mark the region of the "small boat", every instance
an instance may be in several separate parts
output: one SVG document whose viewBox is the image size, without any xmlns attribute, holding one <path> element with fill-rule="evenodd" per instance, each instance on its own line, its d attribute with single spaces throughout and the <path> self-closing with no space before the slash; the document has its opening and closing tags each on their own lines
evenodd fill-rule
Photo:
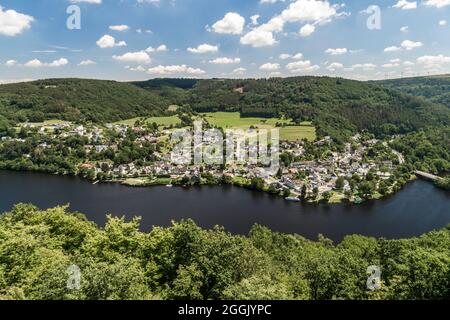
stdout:
<svg viewBox="0 0 450 320">
<path fill-rule="evenodd" d="M 300 202 L 301 200 L 299 198 L 295 197 L 286 197 L 285 200 L 295 202 Z"/>
<path fill-rule="evenodd" d="M 171 184 L 167 184 L 166 187 L 171 188 L 174 186 Z"/>
</svg>

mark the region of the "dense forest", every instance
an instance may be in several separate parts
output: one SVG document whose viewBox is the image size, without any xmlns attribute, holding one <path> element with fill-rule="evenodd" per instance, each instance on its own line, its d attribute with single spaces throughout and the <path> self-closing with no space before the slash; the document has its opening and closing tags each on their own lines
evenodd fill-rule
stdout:
<svg viewBox="0 0 450 320">
<path fill-rule="evenodd" d="M 391 146 L 398 151 L 404 156 L 406 162 L 414 167 L 415 170 L 419 170 L 439 175 L 450 171 L 450 127 L 439 127 L 431 128 L 402 136 L 392 142 Z"/>
<path fill-rule="evenodd" d="M 328 77 L 295 77 L 293 78 L 282 78 L 235 80 L 215 79 L 192 82 L 166 82 L 161 79 L 135 83 L 141 87 L 159 94 L 173 103 L 190 105 L 196 112 L 225 111 L 240 111 L 242 116 L 275 117 L 287 116 L 297 121 L 312 120 L 315 125 L 319 136 L 330 135 L 338 141 L 345 140 L 353 133 L 365 129 L 380 136 L 411 132 L 429 126 L 441 124 L 450 124 L 450 110 L 441 105 L 437 104 L 371 83 Z M 183 89 L 192 85 L 192 89 Z"/>
<path fill-rule="evenodd" d="M 336 245 L 321 235 L 315 243 L 300 236 L 275 233 L 264 227 L 255 225 L 247 236 L 234 236 L 219 227 L 210 230 L 201 229 L 192 221 L 182 221 L 167 228 L 155 227 L 148 233 L 140 232 L 138 218 L 128 222 L 121 218 L 109 217 L 105 226 L 101 228 L 90 222 L 80 213 L 68 213 L 66 206 L 42 211 L 30 205 L 17 205 L 13 210 L 0 216 L 0 299 L 450 299 L 450 226 L 415 238 L 400 240 L 378 239 L 353 235 Z M 367 268 L 373 264 L 381 269 L 381 289 L 373 291 L 367 290 Z M 68 269 L 72 265 L 79 266 L 81 273 L 80 290 L 69 289 L 67 285 L 69 276 Z"/>
<path fill-rule="evenodd" d="M 377 81 L 376 83 L 391 89 L 396 89 L 410 95 L 426 98 L 433 102 L 442 104 L 450 108 L 450 75 L 444 75 L 440 76 L 419 77 Z"/>
<path fill-rule="evenodd" d="M 77 121 L 110 122 L 139 116 L 156 115 L 162 115 L 168 106 L 164 98 L 130 84 L 111 81 L 76 79 L 49 79 L 23 83 L 0 85 L 0 124 L 5 119 L 14 122 L 21 122 L 25 121 L 38 122 L 49 119 L 56 119 Z"/>
<path fill-rule="evenodd" d="M 124 83 L 109 81 L 74 79 L 54 79 L 14 84 L 0 85 L 0 131 L 9 124 L 26 121 L 38 122 L 47 119 L 56 119 L 97 122 L 111 122 L 139 116 L 163 115 L 169 113 L 168 106 L 172 104 L 179 105 L 187 105 L 197 112 L 218 111 L 239 111 L 243 117 L 255 116 L 262 117 L 287 117 L 299 122 L 306 120 L 313 121 L 319 137 L 330 135 L 338 142 L 346 140 L 353 133 L 365 129 L 380 136 L 406 133 L 430 126 L 450 124 L 450 110 L 443 105 L 412 96 L 371 83 L 326 77 L 294 77 L 284 78 L 233 80 L 215 79 L 205 80 L 183 79 L 158 79 L 140 82 Z"/>
</svg>

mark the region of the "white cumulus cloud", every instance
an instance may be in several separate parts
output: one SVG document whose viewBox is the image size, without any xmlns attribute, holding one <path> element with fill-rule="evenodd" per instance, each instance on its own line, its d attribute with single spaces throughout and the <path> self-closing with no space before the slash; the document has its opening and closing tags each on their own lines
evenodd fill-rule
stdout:
<svg viewBox="0 0 450 320">
<path fill-rule="evenodd" d="M 172 65 L 164 66 L 160 65 L 152 68 L 147 69 L 147 73 L 152 74 L 164 75 L 185 74 L 193 76 L 196 76 L 201 75 L 207 73 L 203 70 L 198 68 L 187 67 L 189 66 L 182 64 L 184 65 Z"/>
<path fill-rule="evenodd" d="M 258 26 L 258 20 L 260 17 L 260 15 L 256 14 L 258 15 L 254 15 L 250 17 L 250 18 L 252 25 L 256 26 L 257 24 Z"/>
<path fill-rule="evenodd" d="M 82 61 L 77 65 L 82 66 L 95 65 L 96 63 L 95 61 L 87 59 L 88 60 L 84 60 Z"/>
<path fill-rule="evenodd" d="M 245 18 L 240 15 L 237 13 L 233 12 L 229 12 L 224 16 L 222 20 L 220 20 L 213 24 L 211 31 L 222 34 L 233 34 L 237 35 L 242 33 L 245 25 Z"/>
<path fill-rule="evenodd" d="M 218 46 L 207 44 L 202 44 L 195 48 L 188 48 L 187 51 L 192 53 L 199 54 L 214 53 L 218 52 Z"/>
<path fill-rule="evenodd" d="M 297 0 L 290 3 L 288 7 L 279 14 L 274 16 L 267 22 L 255 28 L 244 35 L 241 39 L 241 44 L 257 47 L 271 46 L 277 43 L 277 41 L 274 36 L 274 33 L 279 33 L 283 31 L 286 23 L 294 23 L 296 22 L 310 24 L 299 34 L 305 36 L 310 35 L 316 27 L 327 23 L 331 21 L 335 18 L 343 15 L 346 13 L 338 13 L 338 9 L 344 6 L 340 5 L 331 5 L 328 1 L 320 0 Z"/>
<path fill-rule="evenodd" d="M 48 67 L 59 67 L 67 65 L 70 62 L 65 58 L 61 58 L 48 63 L 41 62 L 39 59 L 34 59 L 29 61 L 24 64 L 25 67 L 33 68 Z"/>
<path fill-rule="evenodd" d="M 125 41 L 121 41 L 117 42 L 116 41 L 114 37 L 109 35 L 104 35 L 96 42 L 97 46 L 98 46 L 103 49 L 106 48 L 119 47 L 126 46 L 126 42 Z"/>
<path fill-rule="evenodd" d="M 129 26 L 127 25 L 113 25 L 108 27 L 110 28 L 109 29 L 114 31 L 118 31 L 121 32 L 129 30 Z"/>
<path fill-rule="evenodd" d="M 164 44 L 161 45 L 156 48 L 150 47 L 148 47 L 145 51 L 149 53 L 158 52 L 164 52 L 168 51 L 168 47 Z"/>
<path fill-rule="evenodd" d="M 139 51 L 137 52 L 128 52 L 122 55 L 114 55 L 113 58 L 114 60 L 122 62 L 143 63 L 147 64 L 151 63 L 151 59 L 149 55 L 144 51 Z"/>
<path fill-rule="evenodd" d="M 281 66 L 277 63 L 265 63 L 259 67 L 260 70 L 267 71 L 275 71 L 279 69 L 280 67 Z"/>
<path fill-rule="evenodd" d="M 4 10 L 2 6 L 0 6 L 0 35 L 10 36 L 11 37 L 16 36 L 20 34 L 25 30 L 30 28 L 31 24 L 35 19 L 31 16 L 20 13 L 14 10 Z"/>
<path fill-rule="evenodd" d="M 311 24 L 307 24 L 303 26 L 302 26 L 299 31 L 300 36 L 305 37 L 307 37 L 314 33 L 316 28 L 315 27 L 315 26 Z"/>
<path fill-rule="evenodd" d="M 418 58 L 417 59 L 417 63 L 423 65 L 427 68 L 435 68 L 439 69 L 443 67 L 444 64 L 449 64 L 450 62 L 450 57 L 441 54 L 439 55 L 431 56 L 433 55 L 422 56 Z"/>
<path fill-rule="evenodd" d="M 401 43 L 401 47 L 405 49 L 406 50 L 412 50 L 416 48 L 422 47 L 424 45 L 420 42 L 415 42 L 410 40 L 406 40 Z"/>
<path fill-rule="evenodd" d="M 8 60 L 7 62 L 6 60 L 5 66 L 10 67 L 16 66 L 18 63 L 16 60 Z"/>
<path fill-rule="evenodd" d="M 63 58 L 59 58 L 61 59 L 55 60 L 47 65 L 50 67 L 58 67 L 66 65 L 69 63 L 67 59 Z"/>
<path fill-rule="evenodd" d="M 384 50 L 384 52 L 396 52 L 401 50 L 403 48 L 395 46 L 389 46 L 391 47 L 386 47 Z"/>
<path fill-rule="evenodd" d="M 426 0 L 424 3 L 425 5 L 430 6 L 437 7 L 435 8 L 440 8 L 445 7 L 450 5 L 450 0 Z"/>
<path fill-rule="evenodd" d="M 326 50 L 325 49 L 325 53 L 332 55 L 342 55 L 347 53 L 348 51 L 348 49 L 346 48 L 330 48 Z"/>
<path fill-rule="evenodd" d="M 284 53 L 279 55 L 279 58 L 283 60 L 291 59 L 296 60 L 301 60 L 303 58 L 303 54 L 302 53 L 298 53 L 293 55 L 291 54 Z"/>
<path fill-rule="evenodd" d="M 240 39 L 240 43 L 244 45 L 251 45 L 251 46 L 256 48 L 268 46 L 271 46 L 277 43 L 272 32 L 259 29 L 255 29 L 246 34 Z"/>
<path fill-rule="evenodd" d="M 223 57 L 221 58 L 217 58 L 213 60 L 209 61 L 209 63 L 214 64 L 224 65 L 225 64 L 239 64 L 241 60 L 239 59 L 241 58 L 231 58 Z"/>
<path fill-rule="evenodd" d="M 342 69 L 344 67 L 342 63 L 332 62 L 334 63 L 330 63 L 327 67 L 327 71 L 328 70 L 333 72 L 339 69 Z"/>
<path fill-rule="evenodd" d="M 409 51 L 423 46 L 423 43 L 409 40 L 405 40 L 399 45 L 401 46 L 390 46 L 385 48 L 384 51 L 385 52 L 387 53 L 392 52 L 397 52 L 402 50 L 403 49 Z"/>
<path fill-rule="evenodd" d="M 292 62 L 286 65 L 286 69 L 290 71 L 292 73 L 302 73 L 315 71 L 321 68 L 317 65 L 313 65 L 310 60 L 304 60 L 300 61 Z"/>
</svg>

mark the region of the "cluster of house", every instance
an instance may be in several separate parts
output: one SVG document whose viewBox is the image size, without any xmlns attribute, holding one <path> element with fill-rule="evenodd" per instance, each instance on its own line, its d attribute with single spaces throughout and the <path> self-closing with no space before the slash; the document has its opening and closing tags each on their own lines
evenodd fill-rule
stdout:
<svg viewBox="0 0 450 320">
<path fill-rule="evenodd" d="M 357 149 L 352 149 L 350 143 L 346 144 L 344 153 L 332 152 L 330 156 L 326 159 L 318 161 L 307 161 L 293 162 L 289 166 L 282 169 L 282 176 L 278 183 L 285 187 L 289 188 L 294 193 L 300 193 L 305 184 L 307 192 L 311 192 L 315 189 L 318 190 L 319 195 L 336 189 L 336 182 L 340 177 L 344 178 L 343 192 L 350 190 L 350 185 L 347 180 L 356 175 L 363 180 L 369 172 L 373 172 L 383 179 L 390 179 L 394 165 L 392 160 L 374 161 L 366 161 L 364 157 L 369 147 L 374 145 L 379 141 L 375 139 L 365 141 L 359 141 Z M 281 147 L 285 151 L 291 152 L 296 156 L 301 156 L 305 151 L 301 142 L 284 142 Z M 327 136 L 326 138 L 315 143 L 321 145 L 331 141 Z M 355 136 L 354 139 L 358 140 L 360 136 Z M 392 154 L 399 155 L 392 150 Z"/>
<path fill-rule="evenodd" d="M 87 162 L 80 164 L 79 169 L 92 170 L 97 174 L 103 173 L 115 178 L 123 178 L 145 176 L 151 176 L 169 177 L 175 179 L 186 177 L 192 178 L 199 176 L 201 172 L 207 172 L 212 175 L 218 177 L 226 176 L 250 179 L 254 177 L 262 178 L 266 183 L 280 189 L 288 188 L 293 195 L 299 195 L 305 184 L 308 192 L 317 190 L 319 194 L 336 189 L 336 182 L 339 177 L 349 178 L 354 175 L 365 177 L 369 171 L 373 171 L 383 179 L 389 179 L 394 165 L 392 161 L 372 161 L 368 162 L 364 160 L 367 149 L 377 143 L 376 139 L 361 141 L 359 136 L 353 137 L 357 143 L 358 148 L 352 148 L 350 143 L 346 145 L 344 153 L 332 152 L 327 159 L 319 161 L 304 161 L 294 162 L 286 166 L 282 166 L 277 173 L 270 173 L 262 166 L 250 159 L 243 163 L 228 164 L 224 166 L 210 165 L 178 164 L 174 162 L 170 152 L 163 153 L 154 152 L 154 161 L 141 166 L 134 163 L 116 165 L 110 161 Z M 100 153 L 109 149 L 117 151 L 118 145 L 108 142 L 103 135 L 104 129 L 94 126 L 74 125 L 62 123 L 42 126 L 38 130 L 43 133 L 52 133 L 55 139 L 73 136 L 80 136 L 88 138 L 89 144 L 85 145 L 85 151 L 89 153 L 93 152 Z M 281 152 L 287 152 L 293 154 L 295 159 L 301 157 L 305 152 L 304 141 L 282 141 L 279 147 Z M 169 134 L 171 132 L 152 132 L 142 127 L 135 127 L 131 129 L 140 133 L 135 142 L 148 142 L 156 144 L 161 136 Z M 107 128 L 116 132 L 120 137 L 125 138 L 129 129 L 127 125 L 108 124 Z M 314 143 L 318 146 L 333 142 L 329 136 Z M 245 146 L 243 152 L 256 152 L 255 146 Z M 345 179 L 343 191 L 350 190 L 349 182 Z M 39 146 L 45 148 L 52 147 L 44 142 Z M 3 137 L 1 141 L 12 139 L 8 137 Z M 205 146 L 211 141 L 205 141 Z"/>
</svg>

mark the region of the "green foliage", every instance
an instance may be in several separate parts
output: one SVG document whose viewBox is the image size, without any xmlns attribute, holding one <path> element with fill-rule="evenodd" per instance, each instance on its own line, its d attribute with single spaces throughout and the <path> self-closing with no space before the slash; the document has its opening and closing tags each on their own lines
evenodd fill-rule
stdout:
<svg viewBox="0 0 450 320">
<path fill-rule="evenodd" d="M 73 79 L 54 79 L 0 86 L 0 136 L 5 126 L 2 122 L 2 117 L 12 122 L 21 122 L 25 121 L 38 122 L 47 119 L 60 119 L 76 121 L 111 122 L 142 116 L 151 116 L 171 114 L 168 110 L 169 104 L 182 105 L 197 112 L 220 111 L 239 111 L 242 117 L 290 118 L 297 122 L 312 121 L 319 137 L 330 135 L 338 142 L 347 141 L 350 135 L 358 131 L 367 130 L 380 136 L 406 133 L 430 126 L 450 124 L 450 110 L 441 105 L 437 104 L 371 83 L 325 77 L 296 77 L 267 79 L 231 80 L 157 79 L 143 82 L 123 83 L 108 81 Z"/>
<path fill-rule="evenodd" d="M 379 81 L 377 83 L 392 89 L 396 89 L 410 95 L 426 98 L 436 103 L 442 104 L 450 108 L 450 76 L 445 75 L 443 76 L 420 77 L 401 79 L 387 80 Z"/>
<path fill-rule="evenodd" d="M 319 137 L 329 135 L 338 141 L 347 140 L 352 133 L 365 129 L 378 135 L 386 135 L 409 132 L 432 125 L 450 123 L 450 111 L 445 107 L 374 84 L 337 78 L 321 77 L 296 77 L 286 78 L 235 80 L 214 79 L 210 80 L 199 80 L 188 90 L 189 94 L 184 102 L 190 105 L 195 110 L 199 112 L 232 111 L 239 111 L 243 117 L 273 117 L 278 118 L 284 115 L 297 121 L 313 121 Z M 154 92 L 158 92 L 159 88 L 148 86 L 143 86 Z"/>
<path fill-rule="evenodd" d="M 450 144 L 450 127 L 437 127 L 406 135 L 394 140 L 392 147 L 404 155 L 406 162 L 414 167 L 415 169 L 435 174 L 438 174 L 450 171 L 450 152 L 449 148 Z"/>
<path fill-rule="evenodd" d="M 360 236 L 349 236 L 336 246 L 329 240 L 321 236 L 317 242 L 307 240 L 300 236 L 275 233 L 264 227 L 254 225 L 248 237 L 234 236 L 217 227 L 211 230 L 203 230 L 189 220 L 174 224 L 168 228 L 155 227 L 150 233 L 141 233 L 139 218 L 128 222 L 123 218 L 109 216 L 105 228 L 100 228 L 77 213 L 68 213 L 65 206 L 42 211 L 33 206 L 21 204 L 0 217 L 0 299 L 171 299 L 434 299 L 450 299 L 450 228 L 432 232 L 417 238 L 398 240 L 377 239 Z M 382 272 L 382 289 L 371 293 L 366 286 L 367 276 L 366 271 L 369 265 L 378 265 Z M 81 269 L 80 290 L 67 289 L 68 267 L 74 264 Z"/>
<path fill-rule="evenodd" d="M 436 185 L 441 188 L 446 190 L 450 190 L 450 178 L 448 177 L 444 178 L 443 178 L 436 181 Z"/>
<path fill-rule="evenodd" d="M 0 85 L 0 115 L 17 122 L 29 121 L 34 122 L 40 122 L 47 119 L 57 119 L 75 121 L 110 122 L 141 116 L 161 115 L 166 110 L 167 106 L 165 99 L 150 92 L 136 87 L 130 84 L 110 81 L 75 79 L 51 79 L 32 82 Z"/>
</svg>

